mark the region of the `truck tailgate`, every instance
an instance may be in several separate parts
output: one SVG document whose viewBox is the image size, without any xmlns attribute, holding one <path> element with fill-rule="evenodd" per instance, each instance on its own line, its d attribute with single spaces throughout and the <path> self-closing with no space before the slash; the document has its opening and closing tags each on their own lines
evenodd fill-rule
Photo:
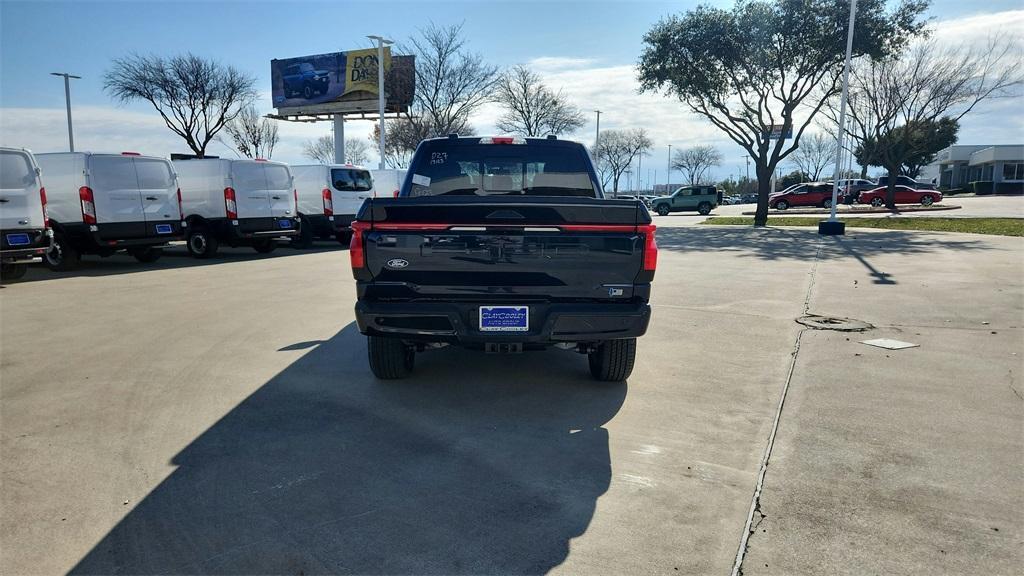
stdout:
<svg viewBox="0 0 1024 576">
<path fill-rule="evenodd" d="M 358 217 L 365 262 L 368 296 L 381 299 L 403 299 L 436 298 L 499 303 L 542 299 L 552 301 L 628 300 L 633 297 L 637 279 L 644 274 L 647 237 L 654 238 L 649 215 L 640 202 L 589 198 L 524 197 L 426 197 L 367 200 Z"/>
</svg>

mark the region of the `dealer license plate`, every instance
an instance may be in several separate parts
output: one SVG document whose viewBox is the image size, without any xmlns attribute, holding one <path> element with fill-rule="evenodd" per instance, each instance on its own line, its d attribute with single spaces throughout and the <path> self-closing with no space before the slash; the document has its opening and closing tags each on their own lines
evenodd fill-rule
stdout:
<svg viewBox="0 0 1024 576">
<path fill-rule="evenodd" d="M 529 328 L 529 306 L 480 306 L 479 311 L 479 326 L 481 332 L 526 332 Z"/>
</svg>

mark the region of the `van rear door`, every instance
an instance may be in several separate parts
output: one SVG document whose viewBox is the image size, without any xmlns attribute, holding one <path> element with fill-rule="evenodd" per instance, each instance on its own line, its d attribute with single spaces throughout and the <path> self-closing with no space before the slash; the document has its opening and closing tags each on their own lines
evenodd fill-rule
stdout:
<svg viewBox="0 0 1024 576">
<path fill-rule="evenodd" d="M 44 221 L 40 193 L 39 179 L 34 165 L 28 153 L 18 150 L 0 150 L 0 229 L 7 231 L 19 229 L 44 229 Z"/>
<path fill-rule="evenodd" d="M 372 197 L 374 186 L 373 179 L 369 170 L 351 167 L 332 167 L 329 174 L 331 182 L 333 204 L 335 214 L 341 216 L 355 216 L 365 199 Z"/>
<path fill-rule="evenodd" d="M 146 237 L 146 226 L 142 196 L 140 192 L 134 163 L 132 156 L 116 155 L 90 155 L 88 167 L 89 183 L 93 196 L 100 239 L 122 239 Z"/>
<path fill-rule="evenodd" d="M 252 161 L 241 160 L 232 162 L 231 174 L 233 187 L 235 191 L 237 213 L 238 219 L 259 218 L 269 218 L 273 216 L 270 201 L 270 192 L 268 188 L 263 163 Z"/>
<path fill-rule="evenodd" d="M 135 157 L 134 162 L 140 191 L 143 199 L 144 215 L 148 229 L 158 234 L 172 234 L 175 228 L 174 224 L 178 222 L 181 218 L 177 201 L 177 186 L 175 176 L 168 161 L 155 158 L 147 158 Z M 156 226 L 160 224 L 172 224 L 172 226 Z"/>
<path fill-rule="evenodd" d="M 271 163 L 263 163 L 263 168 L 266 181 L 266 187 L 268 191 L 271 215 L 278 218 L 290 218 L 296 216 L 295 195 L 291 175 L 288 168 L 284 165 Z"/>
</svg>

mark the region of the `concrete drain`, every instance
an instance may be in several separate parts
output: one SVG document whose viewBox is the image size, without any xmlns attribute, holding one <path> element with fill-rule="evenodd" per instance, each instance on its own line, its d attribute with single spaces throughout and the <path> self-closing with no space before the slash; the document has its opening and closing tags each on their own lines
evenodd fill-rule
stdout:
<svg viewBox="0 0 1024 576">
<path fill-rule="evenodd" d="M 861 332 L 874 328 L 869 323 L 849 318 L 842 318 L 812 315 L 808 315 L 796 319 L 797 322 L 810 328 L 820 330 L 829 330 L 845 332 Z"/>
</svg>

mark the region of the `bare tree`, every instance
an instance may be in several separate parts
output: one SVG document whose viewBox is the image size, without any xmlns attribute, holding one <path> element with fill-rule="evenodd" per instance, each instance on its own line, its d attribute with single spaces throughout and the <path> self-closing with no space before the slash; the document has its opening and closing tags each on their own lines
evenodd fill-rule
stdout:
<svg viewBox="0 0 1024 576">
<path fill-rule="evenodd" d="M 955 124 L 985 99 L 1015 96 L 1024 79 L 1020 66 L 1021 47 L 1010 34 L 992 34 L 983 44 L 946 46 L 932 39 L 918 42 L 898 57 L 875 59 L 860 63 L 852 69 L 850 79 L 852 98 L 846 111 L 854 124 L 850 135 L 856 144 L 857 156 L 865 164 L 880 166 L 888 171 L 887 207 L 895 209 L 895 181 L 905 163 L 921 164 L 923 156 L 938 152 L 927 148 L 956 137 Z M 829 100 L 824 114 L 835 124 L 838 116 L 839 101 Z"/>
<path fill-rule="evenodd" d="M 455 133 L 464 134 L 471 133 L 470 118 L 482 105 L 493 100 L 493 89 L 499 78 L 498 68 L 485 63 L 481 55 L 468 52 L 462 32 L 463 25 L 439 26 L 431 23 L 408 41 L 407 45 L 400 46 L 402 52 L 415 55 L 415 94 L 408 114 L 386 124 L 387 130 L 385 161 L 391 164 L 401 162 L 403 158 L 408 158 L 423 139 Z"/>
<path fill-rule="evenodd" d="M 594 155 L 600 171 L 604 174 L 601 180 L 607 180 L 613 186 L 613 197 L 617 197 L 621 177 L 630 167 L 636 157 L 651 148 L 652 143 L 645 130 L 638 128 L 625 130 L 609 130 L 600 132 L 600 140 L 594 149 Z"/>
<path fill-rule="evenodd" d="M 277 121 L 261 116 L 255 106 L 247 106 L 241 110 L 239 114 L 225 125 L 225 130 L 231 138 L 236 148 L 240 154 L 249 158 L 272 158 L 273 149 L 279 140 Z"/>
<path fill-rule="evenodd" d="M 539 76 L 523 66 L 516 66 L 503 75 L 497 85 L 497 101 L 507 110 L 496 122 L 497 128 L 503 132 L 531 137 L 545 136 L 549 134 L 557 135 L 571 132 L 583 126 L 585 119 L 577 107 L 568 103 L 561 92 L 554 93 L 544 84 Z"/>
<path fill-rule="evenodd" d="M 415 126 L 406 118 L 386 119 L 387 132 L 386 137 L 386 151 L 384 157 L 385 165 L 391 168 L 404 168 L 408 166 L 416 147 L 419 143 L 423 139 Z M 370 138 L 373 146 L 379 153 L 379 125 L 374 125 Z M 465 135 L 473 135 L 473 130 L 467 125 L 460 134 Z"/>
<path fill-rule="evenodd" d="M 802 172 L 813 181 L 818 181 L 823 174 L 830 174 L 826 171 L 830 166 L 834 168 L 837 155 L 837 141 L 834 137 L 821 132 L 817 132 L 803 138 L 798 148 L 791 157 L 792 163 Z"/>
<path fill-rule="evenodd" d="M 681 17 L 671 17 L 658 23 L 644 37 L 645 46 L 638 68 L 642 89 L 649 91 L 663 90 L 676 97 L 692 111 L 708 120 L 748 152 L 755 165 L 758 182 L 758 201 L 754 222 L 755 226 L 766 225 L 771 178 L 780 162 L 797 149 L 804 131 L 827 100 L 839 91 L 844 64 L 850 0 L 738 0 L 731 11 L 702 4 Z M 926 0 L 859 0 L 853 56 L 882 57 L 900 48 L 925 26 L 919 17 L 927 6 Z M 791 139 L 778 137 L 776 127 L 793 134 Z"/>
<path fill-rule="evenodd" d="M 722 161 L 722 155 L 716 147 L 709 145 L 702 145 L 675 151 L 672 165 L 673 169 L 680 170 L 689 184 L 694 185 L 708 183 L 707 177 L 709 169 L 720 165 Z"/>
<path fill-rule="evenodd" d="M 307 140 L 303 146 L 303 155 L 321 164 L 333 164 L 335 156 L 334 138 L 332 134 L 327 134 L 318 138 Z M 364 141 L 353 138 L 346 138 L 345 143 L 346 163 L 362 165 L 368 162 L 369 145 Z"/>
<path fill-rule="evenodd" d="M 221 129 L 238 115 L 241 110 L 256 98 L 255 78 L 229 66 L 191 54 L 170 57 L 134 55 L 115 59 L 112 68 L 104 74 L 104 89 L 118 102 L 147 101 L 158 111 L 168 128 L 181 137 L 198 157 L 203 157 L 209 144 Z"/>
</svg>

